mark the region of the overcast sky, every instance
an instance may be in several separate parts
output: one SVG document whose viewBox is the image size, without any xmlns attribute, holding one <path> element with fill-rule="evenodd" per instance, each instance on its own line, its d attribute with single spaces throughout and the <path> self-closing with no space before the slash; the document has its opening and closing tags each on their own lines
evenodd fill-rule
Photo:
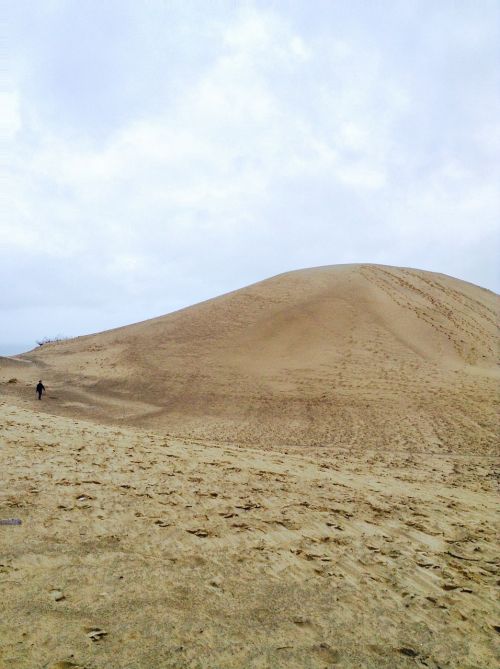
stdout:
<svg viewBox="0 0 500 669">
<path fill-rule="evenodd" d="M 60 335 L 75 336 L 153 317 L 291 269 L 350 262 L 373 262 L 440 271 L 498 291 L 500 283 L 497 267 L 500 169 L 500 2 L 494 0 L 281 0 L 277 1 L 175 0 L 17 0 L 7 3 L 1 89 L 2 187 L 0 234 L 0 354 L 33 348 L 36 339 Z"/>
</svg>

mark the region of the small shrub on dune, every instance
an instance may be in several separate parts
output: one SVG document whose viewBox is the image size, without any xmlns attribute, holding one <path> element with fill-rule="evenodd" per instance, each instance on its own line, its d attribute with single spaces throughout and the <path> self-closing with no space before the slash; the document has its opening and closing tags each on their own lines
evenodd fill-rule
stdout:
<svg viewBox="0 0 500 669">
<path fill-rule="evenodd" d="M 40 347 L 44 345 L 49 344 L 59 343 L 65 341 L 69 339 L 69 337 L 61 336 L 51 337 L 45 337 L 39 340 L 36 340 L 37 345 Z"/>
</svg>

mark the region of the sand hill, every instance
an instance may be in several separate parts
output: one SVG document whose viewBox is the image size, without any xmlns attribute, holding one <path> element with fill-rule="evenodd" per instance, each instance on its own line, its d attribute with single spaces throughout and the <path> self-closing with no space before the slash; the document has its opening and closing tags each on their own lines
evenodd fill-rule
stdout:
<svg viewBox="0 0 500 669">
<path fill-rule="evenodd" d="M 51 412 L 163 429 L 181 436 L 265 446 L 329 446 L 393 448 L 491 448 L 496 438 L 495 404 L 497 339 L 495 322 L 499 299 L 494 293 L 451 277 L 422 271 L 374 265 L 345 265 L 290 272 L 163 317 L 126 327 L 43 347 L 23 357 L 35 363 L 52 393 Z"/>
<path fill-rule="evenodd" d="M 15 519 L 22 524 L 0 524 L 0 667 L 7 669 L 386 669 L 497 669 L 500 613 L 497 596 L 499 566 L 495 404 L 498 399 L 494 364 L 496 295 L 478 287 L 444 276 L 413 270 L 361 265 L 292 272 L 158 319 L 87 337 L 49 345 L 17 358 L 0 358 L 0 520 Z M 41 376 L 49 391 L 41 402 L 35 399 L 34 385 Z"/>
</svg>

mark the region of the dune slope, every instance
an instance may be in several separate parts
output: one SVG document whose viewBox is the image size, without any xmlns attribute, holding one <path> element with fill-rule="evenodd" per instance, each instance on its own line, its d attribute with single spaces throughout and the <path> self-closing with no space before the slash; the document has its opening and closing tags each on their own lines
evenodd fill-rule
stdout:
<svg viewBox="0 0 500 669">
<path fill-rule="evenodd" d="M 496 409 L 498 382 L 496 366 L 498 298 L 494 293 L 451 277 L 418 270 L 372 265 L 345 265 L 290 272 L 160 318 L 109 331 L 42 347 L 24 356 L 51 387 L 44 409 L 57 413 L 167 430 L 175 435 L 264 446 L 328 446 L 433 449 L 491 449 L 497 437 Z"/>
</svg>

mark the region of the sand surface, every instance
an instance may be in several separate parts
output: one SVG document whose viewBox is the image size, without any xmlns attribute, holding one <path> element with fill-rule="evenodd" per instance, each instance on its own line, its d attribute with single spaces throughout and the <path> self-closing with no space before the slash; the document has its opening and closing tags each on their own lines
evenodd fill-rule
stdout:
<svg viewBox="0 0 500 669">
<path fill-rule="evenodd" d="M 313 457 L 173 440 L 155 433 L 112 428 L 69 419 L 45 416 L 2 402 L 0 408 L 4 487 L 1 501 L 3 517 L 22 519 L 22 526 L 1 526 L 2 642 L 1 667 L 16 669 L 55 666 L 65 660 L 87 668 L 225 667 L 494 667 L 499 618 L 496 600 L 498 546 L 495 542 L 495 487 L 491 458 L 442 455 L 423 457 L 409 453 L 332 451 Z M 95 629 L 107 633 L 92 641 Z"/>
<path fill-rule="evenodd" d="M 22 357 L 34 366 L 18 378 L 27 384 L 3 388 L 31 400 L 33 376 L 39 374 L 51 392 L 45 411 L 167 431 L 178 436 L 267 447 L 346 446 L 425 449 L 429 447 L 488 451 L 496 447 L 498 434 L 498 296 L 477 286 L 434 273 L 373 265 L 344 265 L 291 272 L 160 318 L 107 332 L 42 347 Z"/>
<path fill-rule="evenodd" d="M 498 399 L 494 322 L 496 295 L 442 275 L 373 266 L 354 266 L 293 273 L 154 321 L 53 345 L 16 359 L 0 358 L 0 519 L 21 519 L 22 525 L 0 525 L 0 574 L 2 605 L 0 624 L 0 668 L 13 669 L 300 668 L 410 667 L 488 669 L 498 665 L 498 508 L 497 486 Z M 379 287 L 378 282 L 403 280 L 395 300 Z M 40 403 L 33 395 L 37 378 L 43 378 L 49 392 Z M 426 297 L 415 297 L 416 287 L 427 281 Z"/>
</svg>

